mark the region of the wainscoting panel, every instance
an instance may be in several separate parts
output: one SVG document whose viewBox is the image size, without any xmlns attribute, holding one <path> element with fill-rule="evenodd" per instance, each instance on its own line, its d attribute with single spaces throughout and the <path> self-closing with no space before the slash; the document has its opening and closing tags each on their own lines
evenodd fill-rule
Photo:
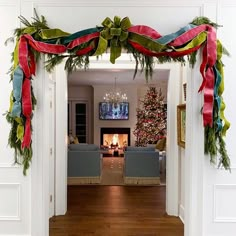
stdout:
<svg viewBox="0 0 236 236">
<path fill-rule="evenodd" d="M 20 184 L 18 183 L 0 183 L 0 221 L 7 220 L 20 220 Z"/>
<path fill-rule="evenodd" d="M 236 222 L 236 204 L 232 204 L 232 202 L 235 202 L 236 196 L 236 185 L 232 184 L 233 185 L 220 184 L 218 185 L 214 185 L 214 222 Z"/>
</svg>

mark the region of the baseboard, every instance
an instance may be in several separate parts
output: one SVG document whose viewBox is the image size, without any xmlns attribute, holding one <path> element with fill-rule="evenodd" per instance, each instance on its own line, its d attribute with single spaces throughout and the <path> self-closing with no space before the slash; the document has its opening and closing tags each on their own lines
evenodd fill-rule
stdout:
<svg viewBox="0 0 236 236">
<path fill-rule="evenodd" d="M 30 235 L 28 234 L 26 235 L 25 233 L 24 235 L 20 234 L 13 234 L 15 235 L 11 234 L 0 234 L 0 236 L 31 236 L 31 233 Z"/>
<path fill-rule="evenodd" d="M 127 184 L 144 185 L 159 185 L 160 183 L 160 177 L 124 177 L 124 183 Z"/>
<path fill-rule="evenodd" d="M 93 177 L 68 177 L 67 180 L 67 185 L 74 185 L 89 184 L 99 184 L 101 182 L 101 178 L 100 176 L 97 176 Z"/>
<path fill-rule="evenodd" d="M 184 207 L 181 203 L 179 206 L 179 216 L 182 222 L 184 223 Z"/>
</svg>

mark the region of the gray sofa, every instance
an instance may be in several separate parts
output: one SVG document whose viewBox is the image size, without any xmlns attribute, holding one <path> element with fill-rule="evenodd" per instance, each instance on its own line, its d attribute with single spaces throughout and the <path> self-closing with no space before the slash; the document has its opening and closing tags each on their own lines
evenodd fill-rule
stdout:
<svg viewBox="0 0 236 236">
<path fill-rule="evenodd" d="M 102 163 L 101 154 L 99 149 L 97 145 L 93 144 L 71 144 L 69 145 L 68 146 L 68 185 L 90 184 L 99 183 L 100 183 L 101 179 L 101 173 Z"/>
<path fill-rule="evenodd" d="M 160 184 L 159 158 L 159 152 L 156 152 L 154 147 L 127 147 L 127 148 L 124 154 L 124 183 L 127 184 Z"/>
</svg>

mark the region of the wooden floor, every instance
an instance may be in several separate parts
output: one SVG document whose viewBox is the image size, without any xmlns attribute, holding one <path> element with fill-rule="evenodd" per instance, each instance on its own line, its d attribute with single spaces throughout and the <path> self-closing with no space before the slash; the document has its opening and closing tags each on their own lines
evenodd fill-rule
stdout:
<svg viewBox="0 0 236 236">
<path fill-rule="evenodd" d="M 179 218 L 167 216 L 165 212 L 165 186 L 152 187 L 120 186 L 70 186 L 68 189 L 68 210 L 65 216 L 54 217 L 50 219 L 50 236 L 184 236 L 184 227 Z"/>
</svg>

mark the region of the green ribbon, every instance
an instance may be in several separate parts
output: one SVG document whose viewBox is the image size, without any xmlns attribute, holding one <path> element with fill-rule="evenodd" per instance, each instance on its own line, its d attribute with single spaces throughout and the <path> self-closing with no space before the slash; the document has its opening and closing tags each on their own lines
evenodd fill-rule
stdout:
<svg viewBox="0 0 236 236">
<path fill-rule="evenodd" d="M 218 92 L 219 96 L 221 96 L 224 90 L 224 77 L 223 64 L 221 60 L 223 52 L 223 47 L 220 41 L 218 39 L 217 42 L 217 60 L 216 64 L 217 62 L 216 66 L 218 70 L 221 75 L 222 79 L 220 84 L 219 87 Z"/>
<path fill-rule="evenodd" d="M 220 116 L 223 121 L 224 121 L 224 125 L 222 129 L 222 135 L 225 136 L 227 131 L 230 127 L 230 122 L 226 119 L 224 115 L 224 111 L 226 106 L 223 100 L 221 100 L 220 112 Z"/>
<path fill-rule="evenodd" d="M 17 141 L 20 140 L 22 142 L 24 135 L 24 128 L 23 124 L 18 124 L 17 129 L 17 134 L 16 132 L 17 140 Z"/>
<path fill-rule="evenodd" d="M 10 102 L 9 111 L 11 114 L 13 107 L 13 103 L 14 105 L 13 100 L 13 90 L 10 95 Z"/>
<path fill-rule="evenodd" d="M 159 42 L 152 40 L 152 39 L 142 35 L 140 35 L 136 33 L 130 32 L 129 39 L 132 41 L 137 43 L 150 50 L 150 51 L 161 52 L 165 49 L 167 49 L 167 46 L 159 43 Z"/>
<path fill-rule="evenodd" d="M 35 33 L 36 31 L 37 33 L 37 28 L 35 27 L 28 27 L 24 29 L 23 33 L 26 34 L 30 34 L 31 35 Z"/>
<path fill-rule="evenodd" d="M 59 29 L 42 29 L 41 31 L 40 29 L 39 36 L 43 39 L 55 39 L 68 36 L 71 34 L 66 32 L 65 32 Z"/>
<path fill-rule="evenodd" d="M 15 70 L 15 68 L 16 68 L 19 63 L 19 40 L 17 40 L 14 51 L 13 60 L 14 58 L 14 65 L 13 65 Z"/>
<path fill-rule="evenodd" d="M 183 51 L 187 50 L 191 48 L 193 48 L 202 44 L 206 41 L 207 37 L 207 32 L 202 32 L 199 34 L 186 45 L 183 47 L 176 49 L 174 48 L 175 51 Z"/>
<path fill-rule="evenodd" d="M 99 41 L 97 49 L 94 54 L 94 56 L 100 55 L 106 51 L 108 44 L 110 44 L 110 62 L 114 64 L 116 59 L 121 55 L 122 45 L 128 38 L 128 34 L 127 30 L 130 26 L 131 28 L 131 23 L 128 17 L 126 17 L 121 20 L 121 18 L 117 16 L 115 16 L 113 21 L 108 17 L 106 17 L 102 23 L 104 27 L 100 34 Z"/>
<path fill-rule="evenodd" d="M 24 135 L 24 129 L 23 120 L 21 118 L 17 117 L 16 119 L 15 117 L 15 121 L 18 123 L 16 133 L 17 141 L 20 140 L 22 142 Z"/>
</svg>

